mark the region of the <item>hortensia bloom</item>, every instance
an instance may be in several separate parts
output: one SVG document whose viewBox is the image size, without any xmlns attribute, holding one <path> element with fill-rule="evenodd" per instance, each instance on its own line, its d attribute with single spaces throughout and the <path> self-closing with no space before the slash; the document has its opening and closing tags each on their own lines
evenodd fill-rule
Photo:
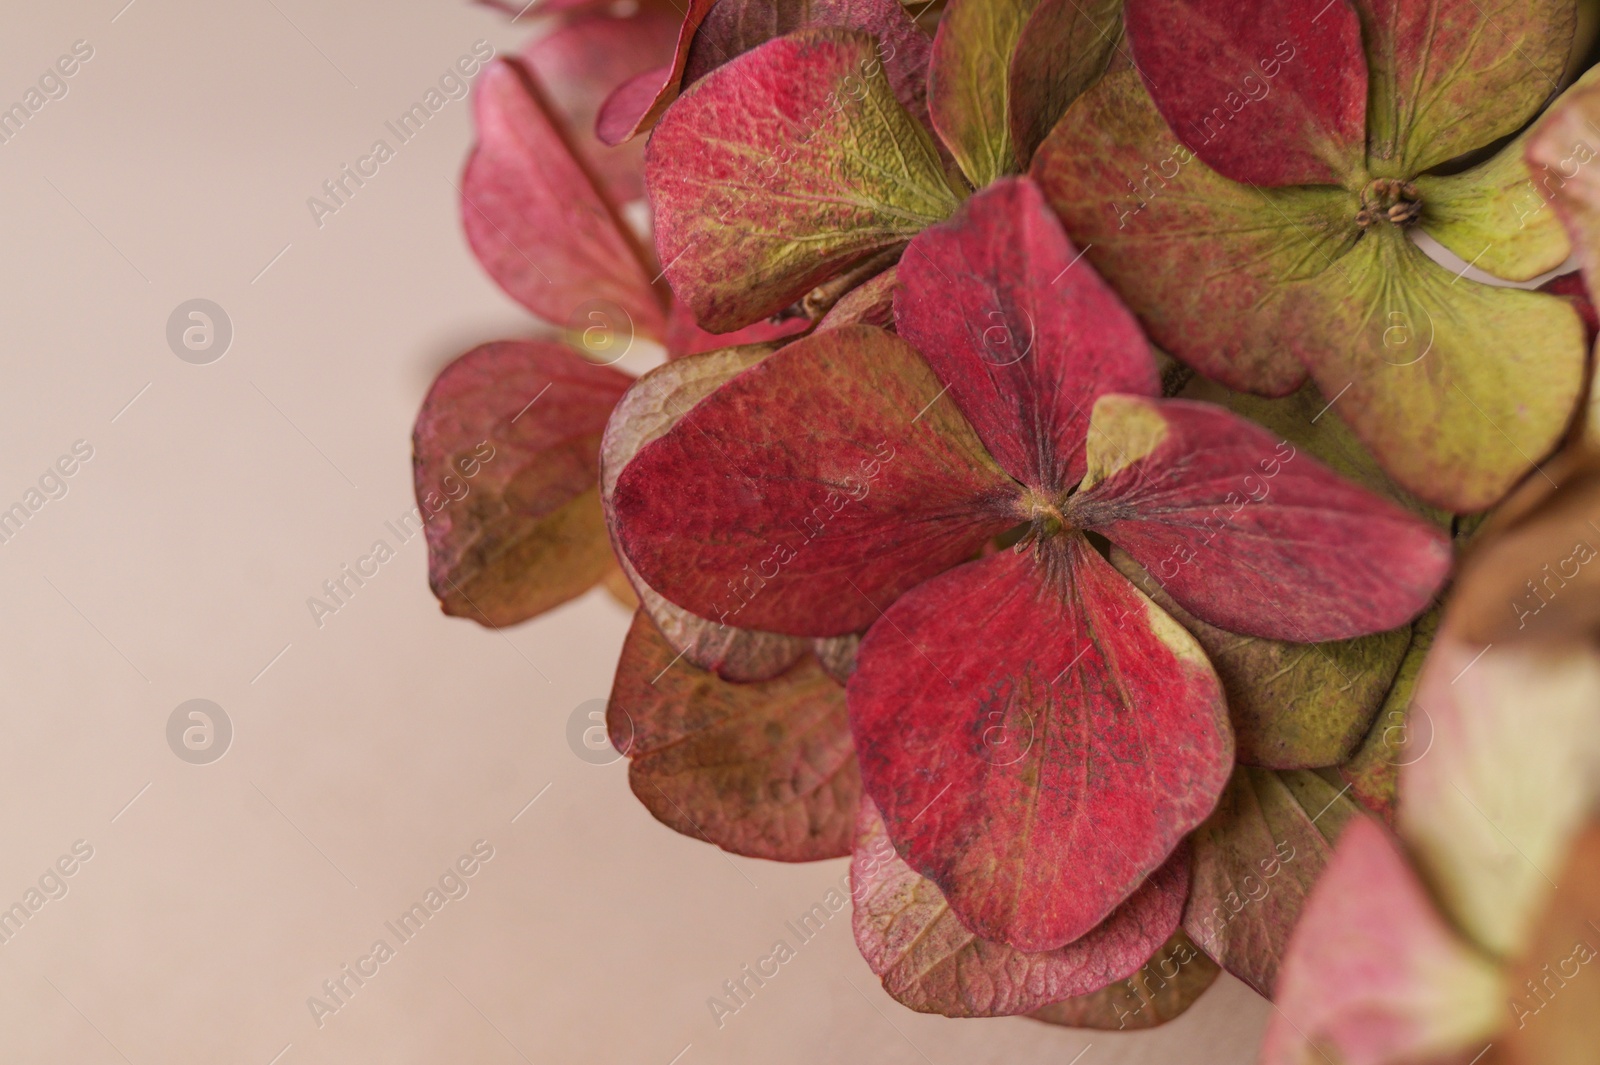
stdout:
<svg viewBox="0 0 1600 1065">
<path fill-rule="evenodd" d="M 1101 984 L 1136 969 L 1175 929 L 1189 874 L 1180 843 L 1213 809 L 1234 765 L 1234 740 L 1219 679 L 1196 640 L 1106 560 L 1109 543 L 1143 566 L 1190 615 L 1240 634 L 1306 642 L 1337 640 L 1399 626 L 1426 608 L 1449 567 L 1449 544 L 1432 526 L 1340 477 L 1275 435 L 1215 405 L 1161 398 L 1154 357 L 1135 321 L 1073 247 L 1031 180 L 1002 178 L 913 241 L 899 265 L 894 334 L 862 323 L 821 329 L 758 360 L 714 389 L 617 471 L 609 508 L 620 549 L 650 587 L 699 617 L 801 638 L 865 632 L 847 688 L 848 718 L 866 797 L 859 834 L 886 838 L 906 877 L 928 879 L 950 909 L 953 932 L 1042 965 L 1099 942 L 1137 942 L 1138 960 Z"/>
</svg>

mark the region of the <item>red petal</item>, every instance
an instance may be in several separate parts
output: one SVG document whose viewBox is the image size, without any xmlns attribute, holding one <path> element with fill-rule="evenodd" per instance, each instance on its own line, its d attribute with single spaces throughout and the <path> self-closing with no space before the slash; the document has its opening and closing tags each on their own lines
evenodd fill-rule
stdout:
<svg viewBox="0 0 1600 1065">
<path fill-rule="evenodd" d="M 978 937 L 961 924 L 936 886 L 900 859 L 889 842 L 881 815 L 871 800 L 863 797 L 851 869 L 855 937 L 859 949 L 890 995 L 913 1010 L 962 1017 L 1014 1015 L 1103 988 L 1136 972 L 1177 928 L 1189 883 L 1187 848 L 1181 848 L 1103 922 L 1077 941 L 1051 951 L 1027 953 Z"/>
<path fill-rule="evenodd" d="M 741 54 L 773 38 L 809 27 L 831 27 L 862 30 L 878 38 L 884 49 L 883 66 L 896 96 L 911 115 L 927 120 L 927 83 L 931 43 L 897 0 L 718 0 L 702 23 L 692 43 L 682 77 L 682 85 L 688 85 Z"/>
<path fill-rule="evenodd" d="M 609 413 L 632 379 L 617 371 L 592 364 L 561 344 L 537 341 L 507 341 L 479 346 L 451 363 L 436 379 L 419 412 L 414 433 L 414 480 L 427 534 L 430 584 L 447 613 L 470 617 L 490 626 L 508 625 L 531 617 L 588 590 L 611 563 L 597 496 L 599 441 Z"/>
<path fill-rule="evenodd" d="M 739 854 L 783 861 L 808 861 L 850 854 L 861 784 L 851 744 L 843 690 L 810 656 L 775 679 L 745 684 L 731 683 L 685 662 L 644 613 L 639 612 L 624 645 L 606 716 L 612 744 L 628 755 L 632 791 L 658 820 L 677 830 Z"/>
<path fill-rule="evenodd" d="M 639 251 L 612 206 L 606 202 L 572 150 L 527 71 L 514 61 L 500 60 L 484 70 L 474 100 L 479 142 L 468 162 L 462 182 L 462 218 L 468 240 L 484 268 L 508 294 L 544 320 L 563 326 L 587 302 L 605 299 L 631 317 L 632 328 L 645 335 L 662 336 L 665 318 Z"/>
<path fill-rule="evenodd" d="M 564 127 L 590 170 L 599 177 L 612 204 L 628 203 L 643 196 L 643 144 L 608 146 L 593 133 L 602 103 L 618 85 L 643 70 L 653 69 L 670 59 L 679 21 L 664 10 L 645 8 L 631 16 L 622 18 L 601 14 L 579 17 L 550 33 L 539 36 L 522 50 L 522 57 L 532 69 L 554 110 L 561 115 Z"/>
<path fill-rule="evenodd" d="M 1210 812 L 1228 779 L 1234 748 L 1220 684 L 1194 640 L 1106 563 L 1080 535 L 1054 545 L 1053 574 L 1033 556 L 1003 551 L 933 579 L 899 599 L 865 637 L 848 690 L 852 726 L 866 790 L 882 811 L 897 849 L 913 868 L 937 883 L 964 925 L 980 935 L 1028 952 L 1054 949 L 1084 936 L 1121 904 Z"/>
<path fill-rule="evenodd" d="M 743 627 L 796 635 L 831 636 L 865 629 L 898 594 L 972 555 L 984 541 L 1016 523 L 1011 485 L 953 407 L 934 402 L 942 387 L 922 359 L 900 339 L 870 326 L 851 326 L 818 333 L 792 343 L 724 385 L 638 454 L 621 473 L 613 497 L 620 544 L 646 582 L 671 601 L 703 617 Z"/>
<path fill-rule="evenodd" d="M 767 345 L 748 345 L 671 360 L 640 377 L 616 405 L 601 444 L 601 497 L 621 572 L 657 628 L 689 662 L 730 681 L 745 682 L 770 679 L 787 670 L 805 653 L 807 640 L 719 624 L 688 612 L 668 601 L 642 579 L 617 541 L 614 495 L 619 475 L 645 445 L 665 434 L 681 417 L 725 382 L 769 356 L 774 349 Z"/>
<path fill-rule="evenodd" d="M 671 61 L 659 68 L 641 74 L 620 86 L 602 107 L 595 131 L 606 144 L 616 145 L 652 127 L 679 93 L 690 46 L 700 25 L 718 0 L 688 0 Z"/>
<path fill-rule="evenodd" d="M 1090 436 L 1088 477 L 1068 506 L 1068 521 L 1101 532 L 1144 566 L 1182 606 L 1205 621 L 1237 633 L 1298 642 L 1338 640 L 1389 629 L 1415 618 L 1431 601 L 1450 569 L 1450 546 L 1443 533 L 1391 503 L 1347 481 L 1273 434 L 1219 407 L 1188 401 L 1115 396 L 1097 403 Z"/>
<path fill-rule="evenodd" d="M 1160 388 L 1153 358 L 1136 321 L 1072 245 L 1037 186 L 1030 179 L 1003 179 L 970 198 L 951 220 L 929 228 L 915 238 L 900 262 L 896 313 L 897 331 L 924 355 L 986 446 L 1008 473 L 1030 487 L 1054 491 L 1071 486 L 1082 478 L 1084 442 L 1094 401 L 1107 392 L 1157 394 Z"/>
<path fill-rule="evenodd" d="M 1368 80 L 1359 18 L 1347 0 L 1272 0 L 1266 4 L 1219 0 L 1127 0 L 1124 17 L 1136 64 L 1161 112 L 1177 137 L 1215 171 L 1236 181 L 1259 185 L 1338 184 L 1364 164 Z"/>
<path fill-rule="evenodd" d="M 774 341 L 797 335 L 810 327 L 811 323 L 808 319 L 799 317 L 777 320 L 764 320 L 727 334 L 715 334 L 700 328 L 691 311 L 683 303 L 673 302 L 669 313 L 665 343 L 669 358 L 677 358 L 741 345 Z"/>
</svg>

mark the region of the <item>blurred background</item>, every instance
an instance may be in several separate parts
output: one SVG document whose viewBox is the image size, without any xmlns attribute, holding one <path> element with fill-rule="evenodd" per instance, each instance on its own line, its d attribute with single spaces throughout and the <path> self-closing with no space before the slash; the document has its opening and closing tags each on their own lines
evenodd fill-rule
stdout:
<svg viewBox="0 0 1600 1065">
<path fill-rule="evenodd" d="M 529 334 L 533 321 L 485 277 L 460 236 L 455 185 L 472 137 L 468 100 L 449 100 L 331 215 L 307 205 L 378 139 L 474 45 L 512 52 L 531 32 L 490 9 L 447 0 L 423 4 L 99 0 L 11 9 L 0 43 L 0 108 L 23 103 L 25 120 L 0 118 L 0 316 L 7 350 L 0 402 L 0 686 L 0 1062 L 306 1064 L 310 1063 L 731 1062 L 1020 1063 L 1249 1062 L 1271 1007 L 1225 975 L 1192 1012 L 1152 1034 L 1075 1033 L 1020 1019 L 954 1022 L 907 1012 L 878 989 L 841 913 L 720 1027 L 706 1004 L 846 874 L 846 860 L 793 867 L 733 857 L 658 826 L 628 791 L 625 764 L 582 741 L 607 691 L 629 616 L 602 590 L 501 634 L 441 615 L 425 583 L 426 547 L 397 521 L 411 508 L 411 422 L 432 375 L 450 358 L 485 339 Z M 381 541 L 393 554 L 358 585 L 344 575 Z M 416 903 L 430 914 L 408 938 L 390 929 Z M 344 583 L 337 611 L 311 611 L 326 582 Z M 624 367 L 650 365 L 642 346 Z"/>
</svg>

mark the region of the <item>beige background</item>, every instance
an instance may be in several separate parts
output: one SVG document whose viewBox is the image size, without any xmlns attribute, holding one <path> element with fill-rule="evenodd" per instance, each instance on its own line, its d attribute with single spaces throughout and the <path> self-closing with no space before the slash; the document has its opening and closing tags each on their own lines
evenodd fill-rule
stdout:
<svg viewBox="0 0 1600 1065">
<path fill-rule="evenodd" d="M 415 538 L 319 630 L 305 600 L 372 545 L 410 504 L 408 435 L 415 409 L 436 367 L 477 341 L 529 331 L 531 321 L 478 271 L 459 234 L 452 186 L 471 138 L 467 102 L 452 103 L 319 230 L 305 202 L 481 37 L 508 51 L 528 32 L 461 3 L 145 0 L 37 5 L 5 0 L 0 99 L 8 105 L 80 38 L 95 55 L 0 153 L 0 313 L 6 373 L 0 396 L 0 509 L 12 504 L 80 438 L 95 454 L 0 552 L 6 623 L 0 646 L 0 906 L 10 906 L 80 838 L 94 855 L 0 952 L 0 1062 L 119 1063 L 630 1062 L 1133 1063 L 1245 1063 L 1271 1008 L 1226 977 L 1192 1014 L 1153 1035 L 1076 1034 L 1021 1019 L 957 1022 L 911 1014 L 881 993 L 838 917 L 719 1031 L 705 1002 L 841 877 L 843 860 L 797 868 L 730 857 L 659 827 L 628 794 L 623 764 L 588 765 L 567 746 L 568 714 L 607 691 L 627 616 L 600 592 L 501 636 L 440 615 L 425 585 L 425 548 Z M 477 839 L 495 850 L 469 887 L 318 1028 L 306 999 L 357 957 Z M 168 313 L 192 296 L 222 304 L 236 331 L 230 351 L 210 366 L 180 362 L 164 340 Z M 166 720 L 178 703 L 198 696 L 221 704 L 236 729 L 230 750 L 212 765 L 186 765 L 166 745 Z"/>
</svg>

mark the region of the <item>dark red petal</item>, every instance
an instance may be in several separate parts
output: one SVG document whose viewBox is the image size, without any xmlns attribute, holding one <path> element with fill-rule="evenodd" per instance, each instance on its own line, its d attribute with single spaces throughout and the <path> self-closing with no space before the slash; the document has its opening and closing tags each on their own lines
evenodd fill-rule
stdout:
<svg viewBox="0 0 1600 1065">
<path fill-rule="evenodd" d="M 1581 271 L 1572 271 L 1552 278 L 1539 287 L 1539 291 L 1559 296 L 1571 303 L 1583 319 L 1589 344 L 1593 345 L 1600 330 L 1600 315 L 1591 299 Z"/>
<path fill-rule="evenodd" d="M 624 645 L 607 711 L 608 731 L 614 746 L 628 756 L 631 789 L 657 819 L 678 831 L 739 854 L 783 861 L 808 861 L 850 854 L 861 787 L 847 720 L 843 690 L 811 656 L 774 679 L 739 685 L 687 663 L 643 612 L 639 612 Z"/>
<path fill-rule="evenodd" d="M 717 0 L 685 0 L 687 5 L 671 61 L 660 67 L 637 76 L 619 87 L 602 106 L 595 132 L 604 143 L 615 145 L 651 128 L 677 96 L 683 83 L 683 73 L 692 41 L 701 23 Z"/>
<path fill-rule="evenodd" d="M 991 453 L 1008 473 L 1030 487 L 1052 491 L 1068 488 L 1082 478 L 1084 441 L 1095 399 L 1108 392 L 1158 394 L 1159 382 L 1151 352 L 1136 321 L 1072 245 L 1035 183 L 1024 178 L 1002 180 L 970 198 L 952 219 L 918 234 L 900 261 L 896 302 L 897 331 L 924 355 Z"/>
<path fill-rule="evenodd" d="M 636 244 L 576 157 L 526 70 L 514 61 L 500 60 L 485 69 L 473 99 L 479 139 L 462 178 L 462 220 L 468 240 L 484 268 L 507 293 L 545 321 L 564 326 L 587 301 L 606 301 L 622 309 L 637 332 L 658 338 L 664 334 L 664 314 Z"/>
<path fill-rule="evenodd" d="M 594 365 L 561 344 L 538 341 L 506 341 L 479 346 L 451 363 L 436 379 L 418 414 L 414 436 L 414 481 L 429 545 L 429 582 L 446 613 L 469 617 L 490 626 L 513 625 L 587 591 L 611 564 L 597 492 L 599 442 L 609 413 L 632 379 L 613 369 Z"/>
<path fill-rule="evenodd" d="M 643 143 L 609 146 L 593 133 L 601 105 L 618 85 L 641 71 L 656 67 L 670 59 L 679 21 L 665 10 L 646 7 L 627 17 L 593 14 L 576 17 L 552 32 L 536 37 L 521 52 L 584 162 L 599 179 L 610 202 L 621 205 L 643 197 Z"/>
<path fill-rule="evenodd" d="M 829 636 L 864 630 L 897 595 L 974 554 L 984 541 L 1016 523 L 1011 485 L 953 406 L 934 402 L 942 387 L 922 359 L 900 339 L 868 325 L 828 330 L 794 342 L 724 385 L 638 454 L 621 473 L 613 497 L 619 541 L 645 581 L 671 601 L 703 617 L 742 627 L 796 635 Z"/>
<path fill-rule="evenodd" d="M 1136 64 L 1160 110 L 1177 137 L 1215 171 L 1234 180 L 1259 185 L 1338 184 L 1364 164 L 1368 80 L 1359 17 L 1347 0 L 1269 0 L 1250 4 L 1229 0 L 1126 0 L 1125 21 Z"/>
<path fill-rule="evenodd" d="M 1277 436 L 1219 407 L 1188 401 L 1112 396 L 1097 403 L 1090 434 L 1089 473 L 1080 492 L 1068 504 L 1068 521 L 1101 532 L 1147 569 L 1185 609 L 1210 623 L 1238 633 L 1299 642 L 1338 640 L 1391 629 L 1417 616 L 1431 601 L 1449 571 L 1450 542 L 1437 528 L 1342 478 Z"/>
<path fill-rule="evenodd" d="M 1064 998 L 1099 990 L 1136 972 L 1178 927 L 1189 883 L 1188 850 L 1183 846 L 1110 915 L 1082 938 L 1053 950 L 1029 954 L 979 937 L 961 924 L 936 886 L 900 859 L 888 839 L 883 821 L 872 801 L 863 797 L 851 869 L 855 938 L 860 951 L 891 997 L 914 1010 L 959 1017 L 1000 1016 L 1021 1014 Z"/>
<path fill-rule="evenodd" d="M 865 788 L 884 814 L 890 837 L 911 867 L 937 884 L 964 925 L 981 936 L 1028 952 L 1055 949 L 1086 935 L 1130 895 L 1210 812 L 1227 780 L 1234 752 L 1220 684 L 1195 641 L 1095 552 L 1084 537 L 1075 535 L 1051 544 L 1053 573 L 1034 555 L 1002 551 L 933 579 L 899 599 L 867 633 L 848 690 L 851 720 Z"/>
</svg>

